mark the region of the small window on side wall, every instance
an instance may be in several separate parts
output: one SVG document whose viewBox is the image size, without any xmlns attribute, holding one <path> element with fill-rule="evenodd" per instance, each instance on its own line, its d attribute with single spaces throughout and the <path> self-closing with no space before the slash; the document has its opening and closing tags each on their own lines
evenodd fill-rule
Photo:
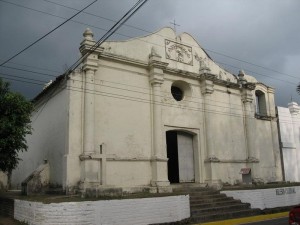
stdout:
<svg viewBox="0 0 300 225">
<path fill-rule="evenodd" d="M 266 98 L 264 92 L 260 91 L 261 90 L 257 90 L 255 91 L 256 103 L 256 114 L 258 115 L 265 116 L 267 115 Z"/>
</svg>

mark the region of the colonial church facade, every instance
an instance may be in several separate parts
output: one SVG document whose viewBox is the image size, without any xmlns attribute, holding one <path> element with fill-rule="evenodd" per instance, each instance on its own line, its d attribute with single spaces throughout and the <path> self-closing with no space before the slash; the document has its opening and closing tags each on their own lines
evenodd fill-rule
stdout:
<svg viewBox="0 0 300 225">
<path fill-rule="evenodd" d="M 97 189 L 102 190 L 120 188 L 124 191 L 132 191 L 144 188 L 154 191 L 168 191 L 171 183 L 206 183 L 210 185 L 218 185 L 223 183 L 234 184 L 242 182 L 242 173 L 246 167 L 252 181 L 265 182 L 282 180 L 282 173 L 274 99 L 274 90 L 241 71 L 238 76 L 234 75 L 217 65 L 190 34 L 183 33 L 177 37 L 172 28 L 164 28 L 157 32 L 146 36 L 123 41 L 107 41 L 95 50 L 91 52 L 90 48 L 95 42 L 92 31 L 88 29 L 83 33 L 84 38 L 79 47 L 81 54 L 91 53 L 79 69 L 75 71 L 67 77 L 60 76 L 39 94 L 34 100 L 36 110 L 32 117 L 33 134 L 27 137 L 29 147 L 28 151 L 19 155 L 23 160 L 12 175 L 12 184 L 16 187 L 45 160 L 49 165 L 50 170 L 49 181 L 51 185 L 60 185 L 67 191 Z"/>
</svg>

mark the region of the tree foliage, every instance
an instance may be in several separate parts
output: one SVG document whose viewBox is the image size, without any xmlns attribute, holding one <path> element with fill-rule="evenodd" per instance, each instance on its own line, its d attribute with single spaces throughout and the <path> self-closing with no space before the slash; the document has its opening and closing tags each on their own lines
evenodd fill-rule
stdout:
<svg viewBox="0 0 300 225">
<path fill-rule="evenodd" d="M 30 117 L 33 107 L 31 103 L 24 98 L 21 94 L 17 93 L 11 92 L 9 88 L 9 84 L 1 79 L 0 80 L 0 170 L 5 172 L 9 172 L 13 170 L 17 166 L 19 161 L 18 154 L 21 151 L 27 151 L 26 135 L 31 134 L 31 124 Z"/>
</svg>

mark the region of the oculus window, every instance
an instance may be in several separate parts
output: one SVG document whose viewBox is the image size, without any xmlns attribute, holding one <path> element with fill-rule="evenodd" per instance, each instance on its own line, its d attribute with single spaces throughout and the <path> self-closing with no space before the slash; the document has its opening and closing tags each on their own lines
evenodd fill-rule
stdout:
<svg viewBox="0 0 300 225">
<path fill-rule="evenodd" d="M 181 101 L 185 101 L 191 98 L 191 89 L 190 85 L 186 82 L 185 81 L 177 80 L 178 81 L 174 81 L 171 86 L 171 93 L 174 99 L 179 102 Z"/>
<path fill-rule="evenodd" d="M 171 87 L 171 91 L 173 98 L 177 101 L 181 101 L 183 98 L 184 94 L 183 89 L 182 91 L 179 87 L 173 86 Z"/>
</svg>

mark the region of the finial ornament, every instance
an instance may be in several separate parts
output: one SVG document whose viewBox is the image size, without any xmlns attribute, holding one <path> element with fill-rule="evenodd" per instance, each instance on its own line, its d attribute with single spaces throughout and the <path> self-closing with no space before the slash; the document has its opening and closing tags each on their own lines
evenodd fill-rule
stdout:
<svg viewBox="0 0 300 225">
<path fill-rule="evenodd" d="M 93 35 L 94 37 L 92 30 L 89 28 L 87 28 L 83 34 L 85 40 L 93 40 Z"/>
<path fill-rule="evenodd" d="M 247 81 L 244 76 L 245 76 L 245 72 L 242 70 L 240 70 L 238 75 L 239 81 L 240 84 L 243 85 L 247 83 Z"/>
</svg>

